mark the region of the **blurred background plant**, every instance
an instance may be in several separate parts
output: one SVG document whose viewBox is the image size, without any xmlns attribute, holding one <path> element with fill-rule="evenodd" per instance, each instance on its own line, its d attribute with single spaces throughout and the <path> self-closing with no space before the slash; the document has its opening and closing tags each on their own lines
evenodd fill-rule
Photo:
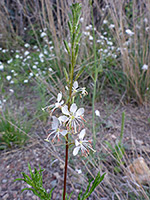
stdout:
<svg viewBox="0 0 150 200">
<path fill-rule="evenodd" d="M 30 126 L 29 121 L 27 124 L 24 122 L 22 123 L 18 115 L 18 118 L 16 118 L 11 114 L 10 113 L 7 109 L 4 113 L 3 112 L 1 117 L 0 115 L 0 150 L 3 150 L 9 148 L 13 148 L 11 149 L 18 147 L 22 147 L 20 146 L 26 145 L 25 144 L 29 138 L 28 137 L 28 133 L 31 127 Z"/>
</svg>

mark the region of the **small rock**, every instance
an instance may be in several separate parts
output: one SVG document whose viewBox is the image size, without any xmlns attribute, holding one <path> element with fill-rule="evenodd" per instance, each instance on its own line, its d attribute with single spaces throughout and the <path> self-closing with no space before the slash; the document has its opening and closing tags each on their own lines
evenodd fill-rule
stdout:
<svg viewBox="0 0 150 200">
<path fill-rule="evenodd" d="M 144 144 L 142 140 L 135 140 L 135 143 L 139 145 L 140 145 Z"/>
<path fill-rule="evenodd" d="M 6 183 L 7 181 L 7 179 L 3 179 L 2 182 L 2 183 Z"/>
<path fill-rule="evenodd" d="M 150 184 L 150 170 L 146 163 L 145 162 L 143 157 L 138 157 L 140 158 L 135 159 L 132 164 L 129 165 L 128 168 L 130 170 L 130 174 L 129 175 L 131 174 L 135 180 L 141 184 Z"/>
</svg>

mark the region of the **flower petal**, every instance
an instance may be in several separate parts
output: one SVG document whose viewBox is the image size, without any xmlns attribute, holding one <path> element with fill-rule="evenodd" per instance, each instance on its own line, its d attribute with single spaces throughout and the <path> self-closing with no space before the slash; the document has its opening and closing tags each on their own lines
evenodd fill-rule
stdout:
<svg viewBox="0 0 150 200">
<path fill-rule="evenodd" d="M 57 98 L 57 102 L 61 102 L 60 101 L 62 98 L 62 92 L 60 92 L 59 94 L 58 92 Z"/>
<path fill-rule="evenodd" d="M 84 112 L 84 108 L 79 108 L 81 109 L 78 109 L 76 113 L 76 117 L 81 116 L 82 116 Z"/>
<path fill-rule="evenodd" d="M 70 112 L 72 112 L 74 114 L 76 112 L 77 108 L 76 104 L 74 103 L 73 103 L 70 108 Z"/>
<path fill-rule="evenodd" d="M 60 132 L 64 137 L 66 135 L 68 131 L 66 130 L 64 130 Z"/>
<path fill-rule="evenodd" d="M 68 106 L 66 105 L 62 107 L 62 112 L 63 114 L 68 115 L 70 114 L 68 110 Z"/>
<path fill-rule="evenodd" d="M 75 145 L 78 146 L 81 144 L 77 141 L 79 140 L 75 140 Z"/>
<path fill-rule="evenodd" d="M 82 138 L 82 141 L 86 133 L 84 128 L 80 133 L 79 136 L 80 141 Z"/>
<path fill-rule="evenodd" d="M 64 116 L 61 116 L 57 119 L 61 122 L 66 122 L 68 119 L 68 117 L 67 117 L 63 115 Z"/>
<path fill-rule="evenodd" d="M 55 130 L 58 128 L 59 123 L 58 119 L 54 116 L 52 116 L 53 120 L 52 125 L 52 129 Z"/>
<path fill-rule="evenodd" d="M 76 80 L 73 85 L 74 89 L 77 89 L 78 87 L 78 82 Z"/>
<path fill-rule="evenodd" d="M 75 149 L 73 150 L 73 154 L 75 157 L 78 153 L 80 149 L 80 146 L 79 146 L 75 147 Z"/>
</svg>

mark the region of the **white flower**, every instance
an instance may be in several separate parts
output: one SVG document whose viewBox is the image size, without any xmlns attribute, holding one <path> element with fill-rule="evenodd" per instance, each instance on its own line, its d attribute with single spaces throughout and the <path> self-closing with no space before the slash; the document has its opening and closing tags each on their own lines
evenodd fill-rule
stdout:
<svg viewBox="0 0 150 200">
<path fill-rule="evenodd" d="M 7 77 L 6 75 L 6 79 L 9 81 L 10 81 L 12 77 L 8 75 Z"/>
<path fill-rule="evenodd" d="M 51 68 L 47 69 L 51 72 L 54 70 Z"/>
<path fill-rule="evenodd" d="M 115 28 L 115 25 L 114 24 L 110 24 L 109 27 L 111 29 Z"/>
<path fill-rule="evenodd" d="M 104 19 L 103 24 L 107 24 L 108 22 L 109 21 L 105 20 Z"/>
<path fill-rule="evenodd" d="M 88 140 L 84 140 L 83 138 L 84 138 L 86 131 L 85 133 L 85 129 L 84 129 L 80 132 L 79 137 L 79 141 L 77 140 L 75 140 L 75 146 L 76 146 L 73 151 L 73 155 L 76 156 L 81 148 L 82 155 L 87 156 L 88 152 L 89 154 L 89 149 L 91 149 L 94 153 L 95 151 L 92 147 Z"/>
<path fill-rule="evenodd" d="M 66 105 L 62 107 L 62 112 L 64 115 L 59 117 L 58 120 L 59 118 L 60 122 L 67 123 L 67 125 L 69 128 L 71 124 L 72 129 L 73 127 L 76 134 L 77 130 L 77 126 L 80 126 L 80 122 L 81 124 L 83 119 L 84 120 L 83 118 L 84 108 L 79 108 L 77 111 L 77 107 L 75 103 L 73 103 L 70 108 L 70 112 L 68 109 L 68 106 Z"/>
<path fill-rule="evenodd" d="M 57 137 L 59 141 L 59 136 L 60 134 L 64 136 L 66 135 L 68 131 L 66 130 L 60 129 L 59 126 L 60 124 L 58 119 L 54 116 L 52 117 L 53 119 L 52 128 L 52 132 L 49 134 L 45 140 L 48 141 L 49 141 L 49 137 L 53 134 L 55 134 L 52 140 L 53 143 L 55 141 L 53 140 Z"/>
<path fill-rule="evenodd" d="M 33 45 L 33 49 L 37 49 L 39 47 L 35 45 L 34 47 Z"/>
<path fill-rule="evenodd" d="M 130 36 L 134 35 L 134 31 L 133 33 L 130 29 L 127 29 L 125 32 Z"/>
<path fill-rule="evenodd" d="M 3 64 L 0 64 L 0 70 L 2 71 L 4 68 Z"/>
<path fill-rule="evenodd" d="M 100 117 L 100 113 L 99 110 L 95 110 L 95 115 L 99 117 Z"/>
<path fill-rule="evenodd" d="M 33 69 L 37 69 L 37 66 L 35 65 L 32 66 Z"/>
<path fill-rule="evenodd" d="M 90 34 L 90 32 L 83 32 L 83 33 L 85 36 L 89 36 Z"/>
<path fill-rule="evenodd" d="M 82 171 L 83 170 L 79 169 L 74 170 L 79 174 L 83 173 L 82 172 Z"/>
<path fill-rule="evenodd" d="M 18 59 L 19 57 L 18 53 L 15 57 Z"/>
<path fill-rule="evenodd" d="M 64 103 L 64 101 L 62 99 L 62 92 L 60 92 L 59 94 L 58 92 L 57 99 L 56 103 L 49 106 L 47 106 L 44 108 L 42 108 L 42 110 L 49 109 L 51 110 L 51 115 L 53 113 L 55 109 L 60 108 L 61 108 Z"/>
<path fill-rule="evenodd" d="M 144 64 L 142 68 L 142 70 L 148 70 L 148 65 Z"/>
<path fill-rule="evenodd" d="M 89 39 L 89 40 L 93 40 L 93 38 L 90 34 Z"/>
<path fill-rule="evenodd" d="M 10 92 L 13 93 L 14 93 L 14 90 L 13 89 L 9 89 Z"/>
<path fill-rule="evenodd" d="M 30 52 L 29 51 L 25 51 L 24 54 L 24 56 L 27 56 Z"/>
<path fill-rule="evenodd" d="M 41 38 L 45 37 L 47 34 L 44 32 L 41 33 Z"/>
<path fill-rule="evenodd" d="M 81 24 L 84 20 L 84 18 L 82 16 L 80 19 Z"/>
<path fill-rule="evenodd" d="M 27 42 L 24 46 L 27 48 L 30 47 L 30 46 Z"/>
<path fill-rule="evenodd" d="M 11 59 L 6 62 L 9 64 L 14 60 L 12 59 Z"/>
<path fill-rule="evenodd" d="M 10 84 L 14 84 L 14 81 L 12 80 L 11 79 Z"/>
<path fill-rule="evenodd" d="M 81 88 L 78 87 L 78 83 L 76 80 L 73 84 L 73 85 L 72 89 L 73 93 L 74 94 L 78 92 L 82 92 L 80 93 L 83 94 L 79 97 L 82 97 L 82 95 L 84 96 L 88 94 L 85 87 Z"/>
<path fill-rule="evenodd" d="M 28 83 L 28 82 L 27 78 L 25 81 L 24 79 L 24 83 Z"/>
</svg>

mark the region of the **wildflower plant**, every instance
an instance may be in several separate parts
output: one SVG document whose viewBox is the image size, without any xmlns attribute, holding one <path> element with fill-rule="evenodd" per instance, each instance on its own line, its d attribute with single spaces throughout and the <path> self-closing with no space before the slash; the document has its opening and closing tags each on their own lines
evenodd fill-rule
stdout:
<svg viewBox="0 0 150 200">
<path fill-rule="evenodd" d="M 91 141 L 85 139 L 86 131 L 84 123 L 85 122 L 84 115 L 84 108 L 78 108 L 75 102 L 77 95 L 84 96 L 87 94 L 85 87 L 81 88 L 79 86 L 77 80 L 82 73 L 85 67 L 81 68 L 75 75 L 74 71 L 78 55 L 80 38 L 81 38 L 80 27 L 80 23 L 79 25 L 81 13 L 81 4 L 75 2 L 71 7 L 72 14 L 69 15 L 69 19 L 68 24 L 70 35 L 70 44 L 66 41 L 64 41 L 64 45 L 70 61 L 68 71 L 65 67 L 64 72 L 67 84 L 66 88 L 66 92 L 69 96 L 63 96 L 62 92 L 58 93 L 56 102 L 51 105 L 45 107 L 41 110 L 46 110 L 50 112 L 50 116 L 52 116 L 52 127 L 50 132 L 45 140 L 49 142 L 51 139 L 53 143 L 57 137 L 59 143 L 60 137 L 64 137 L 65 141 L 66 152 L 65 159 L 64 183 L 63 196 L 63 200 L 66 200 L 67 193 L 66 192 L 67 172 L 69 148 L 74 146 L 73 155 L 76 156 L 81 150 L 82 156 L 87 156 L 91 151 L 96 152 L 92 147 Z M 85 199 L 92 193 L 97 186 L 103 179 L 105 174 L 104 173 L 101 177 L 99 173 L 98 173 L 92 186 L 90 190 L 89 189 L 90 185 L 87 186 L 86 194 L 83 194 L 83 199 Z M 54 116 L 54 112 L 58 109 L 62 112 L 59 117 Z M 78 199 L 81 199 L 79 196 Z M 87 195 L 88 191 L 89 195 Z M 81 192 L 79 195 L 81 196 Z"/>
</svg>

